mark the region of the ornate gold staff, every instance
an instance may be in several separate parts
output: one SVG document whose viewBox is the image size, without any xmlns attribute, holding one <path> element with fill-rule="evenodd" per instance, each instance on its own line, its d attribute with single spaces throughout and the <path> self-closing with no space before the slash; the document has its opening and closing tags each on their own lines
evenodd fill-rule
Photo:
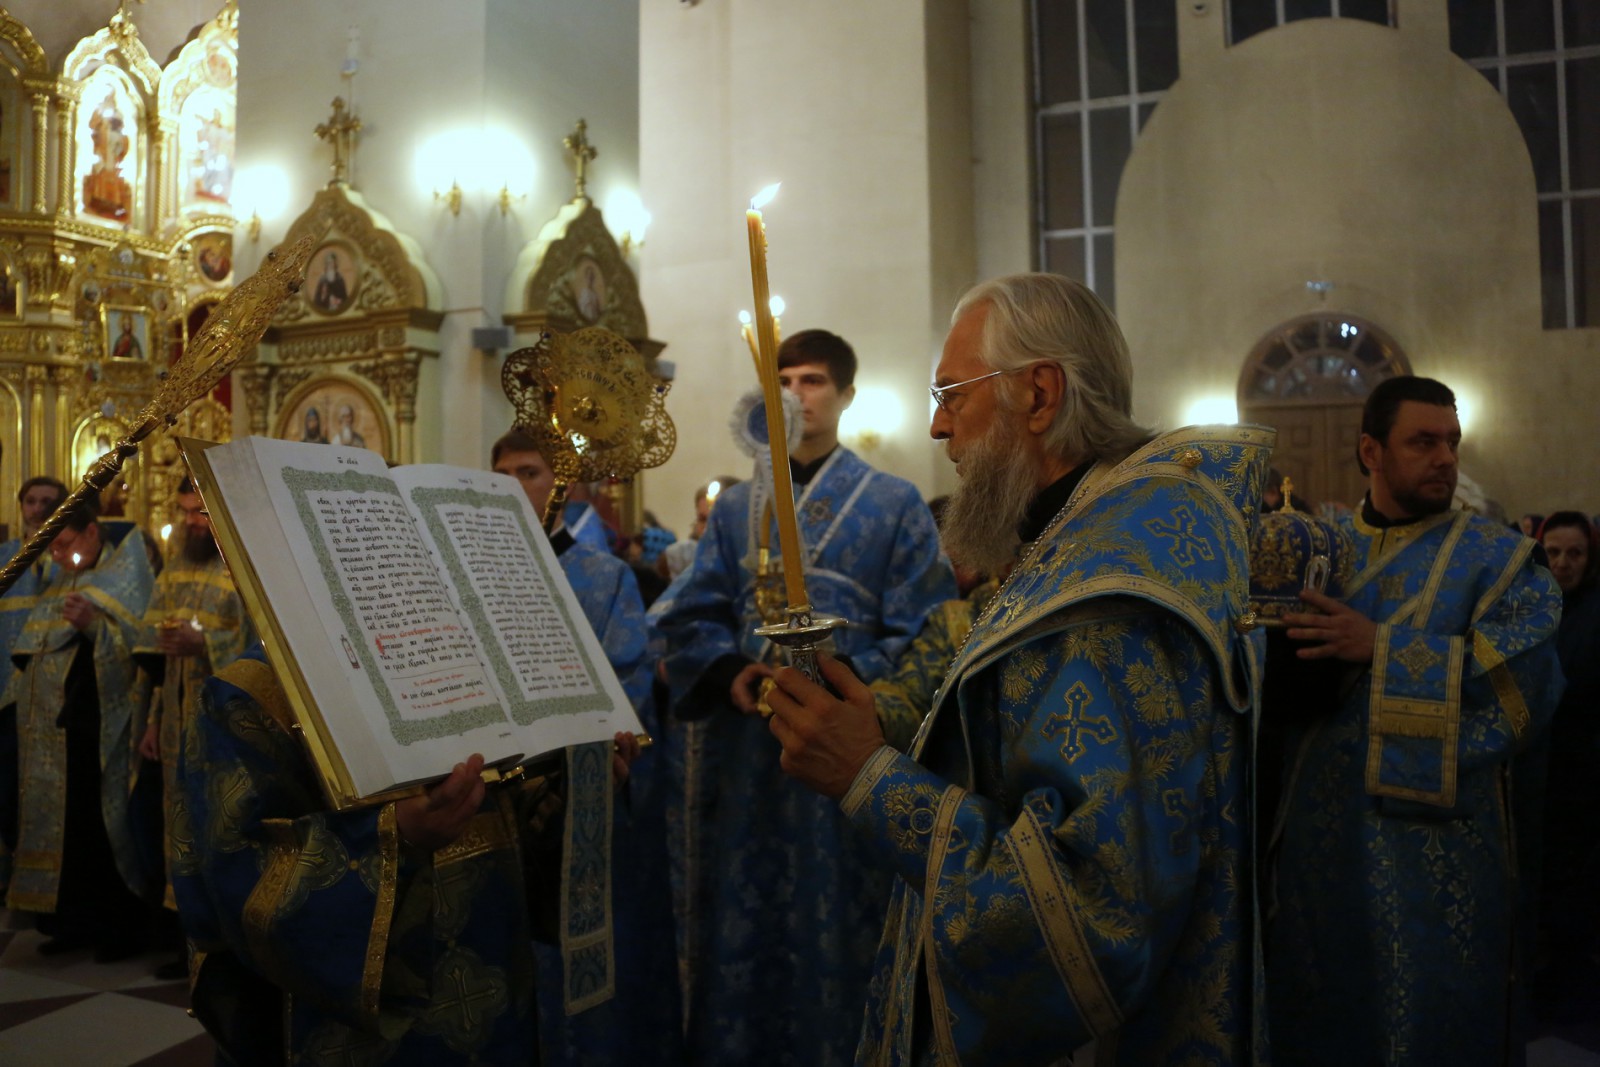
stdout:
<svg viewBox="0 0 1600 1067">
<path fill-rule="evenodd" d="M 621 336 L 597 326 L 562 335 L 543 334 L 537 345 L 510 353 L 502 369 L 502 388 L 515 409 L 517 425 L 536 440 L 556 479 L 542 519 L 546 534 L 553 532 L 560 518 L 570 483 L 608 478 L 624 479 L 664 463 L 675 450 L 676 429 L 663 404 L 671 383 L 652 376 L 639 352 Z M 649 734 L 637 736 L 641 749 L 654 744 Z"/>
<path fill-rule="evenodd" d="M 140 412 L 127 436 L 91 465 L 82 482 L 0 572 L 0 596 L 9 590 L 60 532 L 78 504 L 92 494 L 98 494 L 117 476 L 126 461 L 138 453 L 140 442 L 163 425 L 175 425 L 178 415 L 192 402 L 206 396 L 260 339 L 279 307 L 300 288 L 314 242 L 309 235 L 293 245 L 271 250 L 255 274 L 241 284 L 221 302 L 179 359 L 167 371 L 152 400 Z"/>
<path fill-rule="evenodd" d="M 676 429 L 663 404 L 671 384 L 652 376 L 639 353 L 623 337 L 595 326 L 564 335 L 544 334 L 536 346 L 515 351 L 508 356 L 502 370 L 502 386 L 516 413 L 516 424 L 541 444 L 541 451 L 557 479 L 542 519 L 547 533 L 555 530 L 570 483 L 605 478 L 625 479 L 666 462 L 676 447 Z"/>
</svg>

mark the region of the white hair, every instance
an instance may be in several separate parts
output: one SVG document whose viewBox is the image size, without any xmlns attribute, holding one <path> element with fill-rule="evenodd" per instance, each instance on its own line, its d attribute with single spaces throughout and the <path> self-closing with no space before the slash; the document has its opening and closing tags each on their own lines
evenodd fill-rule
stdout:
<svg viewBox="0 0 1600 1067">
<path fill-rule="evenodd" d="M 960 299 L 952 316 L 952 323 L 977 306 L 989 306 L 980 343 L 980 357 L 991 370 L 1014 371 L 1040 361 L 1053 362 L 1063 371 L 1066 386 L 1061 406 L 1042 443 L 1053 453 L 1067 459 L 1120 460 L 1149 440 L 1153 434 L 1131 418 L 1132 361 L 1123 335 L 1111 311 L 1086 286 L 1058 274 L 1030 273 L 1006 276 L 976 285 Z M 1020 399 L 1020 388 L 1003 378 L 1002 390 L 1013 403 Z"/>
</svg>

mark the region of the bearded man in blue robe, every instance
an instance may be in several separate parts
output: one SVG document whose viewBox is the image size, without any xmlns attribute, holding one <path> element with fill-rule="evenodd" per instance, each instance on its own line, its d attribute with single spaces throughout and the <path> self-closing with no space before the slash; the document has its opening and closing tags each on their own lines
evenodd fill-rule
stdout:
<svg viewBox="0 0 1600 1067">
<path fill-rule="evenodd" d="M 1543 776 L 1537 744 L 1561 695 L 1562 679 L 1554 640 L 1563 602 L 1556 581 L 1533 557 L 1534 541 L 1485 518 L 1449 509 L 1455 491 L 1461 430 L 1452 391 L 1435 380 L 1405 376 L 1379 383 L 1366 402 L 1357 454 L 1370 485 L 1359 512 L 1342 520 L 1356 549 L 1356 573 L 1341 602 L 1310 592 L 1301 595 L 1318 612 L 1284 616 L 1302 659 L 1338 661 L 1346 669 L 1335 710 L 1292 724 L 1269 920 L 1267 977 L 1275 1060 L 1281 1064 L 1501 1064 L 1522 1062 L 1520 978 L 1528 972 L 1528 922 L 1530 857 L 1520 855 L 1516 831 L 1537 825 L 1538 811 L 1524 811 Z"/>
<path fill-rule="evenodd" d="M 785 597 L 769 478 L 755 478 L 726 489 L 717 499 L 691 565 L 651 609 L 667 648 L 664 664 L 672 700 L 671 747 L 683 811 L 683 829 L 675 839 L 689 1010 L 689 1055 L 695 1064 L 819 1064 L 843 1062 L 850 1057 L 888 889 L 888 874 L 862 862 L 859 845 L 836 808 L 779 773 L 779 748 L 757 713 L 760 683 L 774 672 L 775 650 L 752 630 L 784 617 Z M 805 330 L 785 338 L 778 355 L 780 381 L 798 399 L 804 424 L 790 458 L 808 599 L 816 612 L 845 618 L 849 627 L 833 631 L 834 646 L 868 680 L 886 675 L 934 607 L 955 595 L 954 577 L 942 556 L 932 515 L 910 482 L 877 471 L 838 442 L 839 419 L 854 397 L 855 352 L 845 340 L 825 330 Z"/>
<path fill-rule="evenodd" d="M 1097 1064 L 1248 1064 L 1261 1050 L 1252 971 L 1253 914 L 1248 857 L 1251 832 L 1246 773 L 1258 647 L 1247 637 L 1248 536 L 1274 433 L 1257 427 L 1190 428 L 1153 437 L 1131 419 L 1131 359 L 1116 320 L 1086 287 L 1060 276 L 1029 273 L 982 284 L 961 299 L 937 371 L 932 436 L 944 440 L 962 481 L 941 519 L 945 545 L 957 565 L 1007 578 L 979 615 L 938 689 L 908 753 L 887 745 L 871 692 L 839 661 L 823 658 L 823 674 L 842 699 L 791 670 L 780 671 L 770 702 L 784 770 L 828 798 L 869 844 L 870 863 L 896 876 L 857 1056 L 858 1064 L 1058 1064 L 1093 1044 Z"/>
</svg>

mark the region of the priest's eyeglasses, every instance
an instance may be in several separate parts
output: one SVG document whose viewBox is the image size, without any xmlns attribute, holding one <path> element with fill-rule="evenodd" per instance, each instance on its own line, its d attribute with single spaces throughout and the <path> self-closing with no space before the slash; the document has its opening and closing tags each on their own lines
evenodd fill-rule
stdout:
<svg viewBox="0 0 1600 1067">
<path fill-rule="evenodd" d="M 967 380 L 944 386 L 931 385 L 929 391 L 934 402 L 939 408 L 947 413 L 954 414 L 953 409 L 949 406 L 950 394 L 955 390 L 1004 374 L 1025 368 L 1013 368 L 1009 370 L 999 370 Z"/>
</svg>

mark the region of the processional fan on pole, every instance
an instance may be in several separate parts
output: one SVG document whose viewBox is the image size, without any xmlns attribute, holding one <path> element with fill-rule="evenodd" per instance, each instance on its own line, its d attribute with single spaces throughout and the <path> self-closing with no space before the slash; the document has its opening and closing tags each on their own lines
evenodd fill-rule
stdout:
<svg viewBox="0 0 1600 1067">
<path fill-rule="evenodd" d="M 543 334 L 537 345 L 510 353 L 502 369 L 502 388 L 515 409 L 517 426 L 540 443 L 540 451 L 555 475 L 555 486 L 541 520 L 547 533 L 555 531 L 571 483 L 612 478 L 622 480 L 664 463 L 674 452 L 677 432 L 663 402 L 671 384 L 651 375 L 642 357 L 626 339 L 604 328 L 588 327 L 569 334 Z"/>
<path fill-rule="evenodd" d="M 115 479 L 126 461 L 138 453 L 141 442 L 163 426 L 171 427 L 190 404 L 205 397 L 259 341 L 280 306 L 300 288 L 314 244 L 309 235 L 292 245 L 271 250 L 256 273 L 237 287 L 217 307 L 177 361 L 168 368 L 153 398 L 133 420 L 133 427 L 124 438 L 92 464 L 79 485 L 0 572 L 0 596 L 7 592 L 52 542 L 84 499 L 98 494 Z"/>
</svg>

